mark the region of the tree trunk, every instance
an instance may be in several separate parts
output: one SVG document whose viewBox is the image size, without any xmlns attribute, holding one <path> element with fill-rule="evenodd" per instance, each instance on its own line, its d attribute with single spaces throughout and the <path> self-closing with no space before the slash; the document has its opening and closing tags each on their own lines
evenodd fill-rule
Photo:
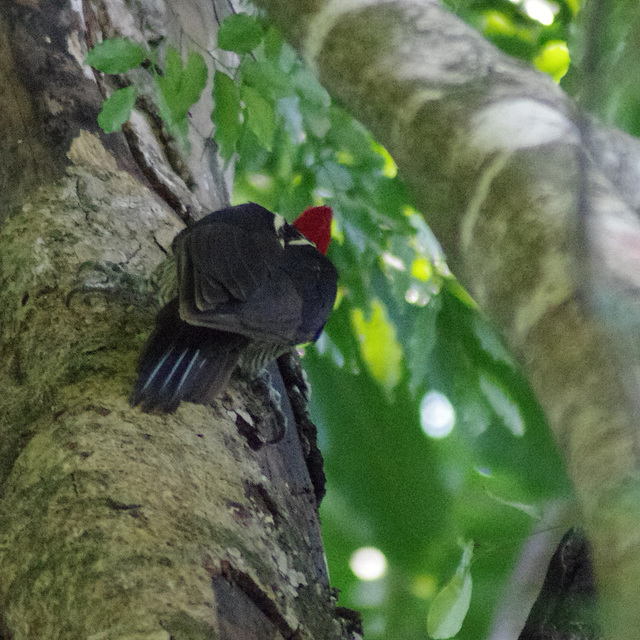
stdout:
<svg viewBox="0 0 640 640">
<path fill-rule="evenodd" d="M 0 218 L 0 483 L 0 638 L 53 639 L 340 638 L 355 637 L 354 625 L 340 617 L 328 581 L 317 515 L 322 476 L 312 440 L 300 439 L 296 422 L 309 426 L 304 409 L 304 385 L 291 362 L 284 363 L 293 379 L 286 389 L 276 367 L 272 374 L 282 393 L 287 434 L 280 443 L 266 445 L 274 410 L 252 386 L 239 380 L 211 407 L 183 403 L 175 415 L 147 415 L 127 405 L 138 355 L 157 310 L 145 280 L 170 250 L 171 240 L 187 221 L 228 202 L 226 182 L 210 141 L 211 90 L 192 112 L 189 154 L 168 136 L 150 101 L 140 100 L 125 133 L 103 135 L 95 121 L 103 98 L 115 88 L 83 64 L 88 46 L 117 34 L 139 42 L 158 40 L 201 53 L 210 61 L 219 12 L 212 2 L 8 1 L 0 4 Z M 298 387 L 292 409 L 286 391 Z"/>
<path fill-rule="evenodd" d="M 503 55 L 478 34 L 433 0 L 359 0 L 355 2 L 316 0 L 293 4 L 284 0 L 258 0 L 260 4 L 317 71 L 324 86 L 390 150 L 428 222 L 443 245 L 450 265 L 502 332 L 524 368 L 556 434 L 579 497 L 593 553 L 606 633 L 611 640 L 636 639 L 640 622 L 637 598 L 640 588 L 640 452 L 638 430 L 637 330 L 640 325 L 634 300 L 640 266 L 634 252 L 640 238 L 640 226 L 635 211 L 640 200 L 640 144 L 620 132 L 586 124 L 573 105 L 551 79 Z"/>
</svg>

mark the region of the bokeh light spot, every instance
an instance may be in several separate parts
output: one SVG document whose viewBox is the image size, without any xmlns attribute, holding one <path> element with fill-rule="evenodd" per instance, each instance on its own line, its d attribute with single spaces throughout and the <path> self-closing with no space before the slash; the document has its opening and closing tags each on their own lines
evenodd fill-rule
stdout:
<svg viewBox="0 0 640 640">
<path fill-rule="evenodd" d="M 420 420 L 423 431 L 429 436 L 433 438 L 442 438 L 447 436 L 453 429 L 455 422 L 455 412 L 453 407 L 445 395 L 437 391 L 431 391 L 423 397 L 420 406 Z"/>
<path fill-rule="evenodd" d="M 349 565 L 354 574 L 361 580 L 377 580 L 385 575 L 387 568 L 387 563 L 385 555 L 378 549 L 374 547 L 362 547 L 354 552 L 350 558 Z"/>
</svg>

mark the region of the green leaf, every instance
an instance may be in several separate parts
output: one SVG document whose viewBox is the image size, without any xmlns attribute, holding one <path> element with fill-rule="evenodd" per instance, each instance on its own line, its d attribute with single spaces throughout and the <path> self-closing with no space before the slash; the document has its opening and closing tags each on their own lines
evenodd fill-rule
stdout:
<svg viewBox="0 0 640 640">
<path fill-rule="evenodd" d="M 427 382 L 427 377 L 433 357 L 432 353 L 437 340 L 436 325 L 437 316 L 440 306 L 440 297 L 435 297 L 430 303 L 422 307 L 413 307 L 408 310 L 408 316 L 411 320 L 410 329 L 406 338 L 406 354 L 407 362 L 410 373 L 410 388 L 414 392 Z"/>
<path fill-rule="evenodd" d="M 246 108 L 248 117 L 247 122 L 249 128 L 256 136 L 260 142 L 267 150 L 271 151 L 276 127 L 275 111 L 273 104 L 262 97 L 259 92 L 252 88 L 244 86 L 242 96 Z"/>
<path fill-rule="evenodd" d="M 331 127 L 329 118 L 320 111 L 312 110 L 305 110 L 304 116 L 305 122 L 311 134 L 317 138 L 323 138 Z"/>
<path fill-rule="evenodd" d="M 500 361 L 513 368 L 517 367 L 514 360 L 493 328 L 484 317 L 479 314 L 473 316 L 472 323 L 472 329 L 476 337 L 481 348 L 496 361 Z"/>
<path fill-rule="evenodd" d="M 262 28 L 258 22 L 254 17 L 244 14 L 234 14 L 225 19 L 220 25 L 218 33 L 218 47 L 222 49 L 235 52 L 241 54 L 249 53 L 259 45 L 263 36 Z"/>
<path fill-rule="evenodd" d="M 273 98 L 279 98 L 291 96 L 293 94 L 293 90 L 290 78 L 282 73 L 280 69 L 270 61 L 257 60 L 247 57 L 242 62 L 240 68 L 240 75 L 242 84 L 250 86 L 259 91 L 262 96 L 269 96 Z"/>
<path fill-rule="evenodd" d="M 427 631 L 436 640 L 442 640 L 453 637 L 460 631 L 470 605 L 472 589 L 472 580 L 469 566 L 472 553 L 472 543 L 467 543 L 461 561 L 454 576 L 436 596 L 429 610 L 427 621 Z"/>
<path fill-rule="evenodd" d="M 319 82 L 315 74 L 309 68 L 303 67 L 295 72 L 293 79 L 294 87 L 304 101 L 326 109 L 328 108 L 331 102 L 329 94 Z"/>
<path fill-rule="evenodd" d="M 284 44 L 283 38 L 277 29 L 270 27 L 267 31 L 264 38 L 265 46 L 265 55 L 267 59 L 275 60 L 280 53 Z"/>
<path fill-rule="evenodd" d="M 514 436 L 523 436 L 525 432 L 525 424 L 518 405 L 513 400 L 507 393 L 489 374 L 485 372 L 480 375 L 479 385 L 481 389 L 494 411 L 504 422 Z"/>
<path fill-rule="evenodd" d="M 316 165 L 316 172 L 318 184 L 329 192 L 346 192 L 355 186 L 351 172 L 343 166 L 331 160 L 327 160 L 322 164 Z"/>
<path fill-rule="evenodd" d="M 182 76 L 182 81 L 179 94 L 184 111 L 186 117 L 189 108 L 198 101 L 206 85 L 208 77 L 208 68 L 202 56 L 196 52 L 192 52 L 188 55 L 186 67 Z"/>
<path fill-rule="evenodd" d="M 124 123 L 128 121 L 132 109 L 135 103 L 137 96 L 137 90 L 132 86 L 115 91 L 104 103 L 97 119 L 99 125 L 105 132 L 109 133 L 119 131 Z"/>
<path fill-rule="evenodd" d="M 284 128 L 290 136 L 291 141 L 297 144 L 304 140 L 305 136 L 302 114 L 300 112 L 298 95 L 278 99 L 277 106 L 278 113 L 282 116 Z"/>
<path fill-rule="evenodd" d="M 288 74 L 292 74 L 297 64 L 298 66 L 299 60 L 298 55 L 295 49 L 288 44 L 285 44 L 281 51 L 278 63 L 278 68 L 281 73 Z"/>
<path fill-rule="evenodd" d="M 208 71 L 206 64 L 200 54 L 193 52 L 189 54 L 186 67 L 183 68 L 181 56 L 173 47 L 169 47 L 166 59 L 164 76 L 156 76 L 156 84 L 164 102 L 162 106 L 169 110 L 162 116 L 170 123 L 178 123 L 186 118 L 190 107 L 198 101 L 207 81 Z"/>
<path fill-rule="evenodd" d="M 165 121 L 170 132 L 178 138 L 188 147 L 188 113 L 192 105 L 197 102 L 206 84 L 208 76 L 208 69 L 201 55 L 193 52 L 188 55 L 186 67 L 183 67 L 181 56 L 173 47 L 169 47 L 166 54 L 164 75 L 155 76 L 157 101 L 161 117 Z"/>
<path fill-rule="evenodd" d="M 225 159 L 230 158 L 234 152 L 241 132 L 240 113 L 240 98 L 239 91 L 232 78 L 217 70 L 214 76 L 213 94 L 214 104 L 212 119 L 215 125 L 215 131 L 214 138 L 219 147 L 221 156 Z"/>
<path fill-rule="evenodd" d="M 147 54 L 144 48 L 140 45 L 136 44 L 125 38 L 114 38 L 102 42 L 93 47 L 89 52 L 86 59 L 86 63 L 92 66 L 99 71 L 112 74 L 120 73 L 124 73 L 139 66 L 144 60 Z"/>
<path fill-rule="evenodd" d="M 294 88 L 300 99 L 300 110 L 304 117 L 305 123 L 310 132 L 317 138 L 324 138 L 331 126 L 331 122 L 329 118 L 330 97 L 326 90 L 321 86 L 316 77 L 311 71 L 306 68 L 302 68 L 297 70 L 292 79 Z"/>
<path fill-rule="evenodd" d="M 362 358 L 366 362 L 373 377 L 388 391 L 392 390 L 399 381 L 401 373 L 402 351 L 401 347 L 397 341 L 395 328 L 390 322 L 385 308 L 377 299 L 372 302 L 372 312 L 370 320 L 366 320 L 361 309 L 357 308 L 352 311 L 351 319 L 356 333 L 359 338 Z"/>
</svg>

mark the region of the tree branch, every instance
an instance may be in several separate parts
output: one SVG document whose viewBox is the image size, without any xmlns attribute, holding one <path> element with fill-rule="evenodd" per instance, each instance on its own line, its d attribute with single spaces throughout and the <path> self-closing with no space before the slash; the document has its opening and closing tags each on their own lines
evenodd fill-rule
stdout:
<svg viewBox="0 0 640 640">
<path fill-rule="evenodd" d="M 634 353 L 624 347 L 639 324 L 633 300 L 638 288 L 634 273 L 640 273 L 635 247 L 640 247 L 640 226 L 634 209 L 640 201 L 639 143 L 621 133 L 596 126 L 587 135 L 575 107 L 551 79 L 506 56 L 443 7 L 429 0 L 328 0 L 293 4 L 280 0 L 258 0 L 271 17 L 315 68 L 326 88 L 390 150 L 423 213 L 445 249 L 450 265 L 503 333 L 524 368 L 556 434 L 581 501 L 603 599 L 607 632 L 611 639 L 635 638 L 640 621 L 636 599 L 640 589 L 640 458 Z M 588 184 L 588 220 L 580 220 L 579 184 Z M 631 329 L 620 322 L 631 314 Z"/>
</svg>

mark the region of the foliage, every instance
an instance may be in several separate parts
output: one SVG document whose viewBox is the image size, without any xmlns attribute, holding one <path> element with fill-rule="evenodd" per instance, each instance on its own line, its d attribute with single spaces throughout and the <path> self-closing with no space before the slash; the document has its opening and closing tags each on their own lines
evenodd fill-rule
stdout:
<svg viewBox="0 0 640 640">
<path fill-rule="evenodd" d="M 191 52 L 184 67 L 180 54 L 171 46 L 166 49 L 164 60 L 164 70 L 161 72 L 157 64 L 158 52 L 154 50 L 149 50 L 124 38 L 116 38 L 97 44 L 88 54 L 86 62 L 99 71 L 110 74 L 126 73 L 148 62 L 154 77 L 155 95 L 159 112 L 169 131 L 187 146 L 188 113 L 190 107 L 198 101 L 208 79 L 208 69 L 204 60 L 200 54 Z M 99 125 L 108 133 L 119 131 L 124 123 L 128 121 L 132 110 L 138 97 L 139 89 L 134 83 L 114 92 L 104 103 L 98 118 Z"/>
<path fill-rule="evenodd" d="M 535 63 L 536 58 L 551 43 L 566 43 L 570 26 L 579 8 L 578 0 L 447 0 L 446 4 L 461 17 L 474 26 L 507 54 Z M 568 58 L 563 54 L 565 59 L 564 72 L 568 64 Z"/>
<path fill-rule="evenodd" d="M 449 274 L 436 241 L 412 205 L 391 158 L 363 127 L 337 106 L 274 29 L 256 19 L 264 31 L 261 41 L 220 84 L 219 100 L 230 108 L 214 113 L 218 142 L 225 158 L 235 157 L 235 202 L 254 200 L 293 219 L 306 205 L 323 202 L 332 206 L 336 215 L 330 256 L 341 274 L 340 300 L 317 346 L 306 348 L 305 363 L 313 387 L 312 414 L 320 425 L 330 490 L 322 506 L 323 528 L 333 584 L 342 589 L 342 603 L 364 611 L 367 638 L 426 638 L 429 628 L 442 638 L 448 633 L 475 640 L 485 636 L 518 552 L 529 532 L 546 527 L 539 515 L 545 502 L 568 492 L 566 479 L 542 414 L 515 363 L 467 294 Z M 455 409 L 455 426 L 447 438 L 432 438 L 422 410 L 425 398 L 436 389 Z M 369 545 L 381 550 L 389 563 L 386 575 L 372 582 L 358 579 L 349 566 L 354 551 Z M 477 549 L 472 563 L 469 550 L 460 562 L 460 539 Z M 233 138 L 222 122 L 234 122 Z M 254 92 L 263 99 L 259 107 L 253 101 Z M 530 55 L 541 55 L 543 45 Z"/>
<path fill-rule="evenodd" d="M 579 14 L 573 28 L 572 51 L 573 63 L 563 83 L 563 87 L 580 102 L 582 106 L 605 122 L 622 129 L 635 136 L 640 136 L 640 83 L 638 59 L 640 52 L 637 45 L 638 19 L 637 4 L 630 2 L 590 2 Z"/>
<path fill-rule="evenodd" d="M 98 70 L 108 74 L 124 73 L 141 65 L 146 56 L 144 48 L 124 38 L 114 38 L 103 42 L 95 46 L 87 55 L 86 63 Z"/>
<path fill-rule="evenodd" d="M 102 108 L 98 116 L 98 123 L 105 132 L 110 133 L 120 130 L 123 125 L 129 120 L 131 112 L 137 97 L 136 92 L 134 87 L 130 86 L 115 91 L 103 104 Z"/>
<path fill-rule="evenodd" d="M 155 74 L 156 93 L 161 116 L 172 132 L 183 140 L 187 138 L 187 121 L 189 108 L 198 101 L 207 81 L 208 71 L 205 61 L 200 54 L 192 52 L 188 55 L 186 66 L 183 65 L 180 55 L 174 48 L 169 47 L 166 56 L 164 74 Z"/>
<path fill-rule="evenodd" d="M 472 590 L 472 581 L 470 569 L 470 564 L 473 548 L 471 544 L 466 544 L 461 561 L 453 577 L 437 595 L 430 606 L 427 622 L 427 627 L 429 635 L 436 640 L 444 639 L 453 637 L 459 632 L 469 607 Z"/>
<path fill-rule="evenodd" d="M 274 28 L 255 16 L 233 15 L 221 24 L 217 46 L 240 55 L 239 67 L 230 69 L 216 62 L 213 85 L 215 138 L 221 158 L 235 165 L 235 202 L 256 201 L 293 219 L 310 203 L 331 204 L 335 214 L 330 255 L 340 273 L 339 301 L 319 343 L 306 348 L 305 363 L 313 388 L 312 413 L 318 423 L 330 490 L 322 506 L 323 529 L 333 584 L 342 590 L 341 604 L 363 610 L 367 637 L 404 640 L 432 637 L 477 640 L 486 636 L 526 536 L 547 526 L 540 515 L 548 502 L 568 494 L 568 483 L 543 416 L 522 373 L 471 298 L 449 273 L 438 245 L 411 201 L 386 150 L 336 104 Z M 526 4 L 500 0 L 459 1 L 453 8 L 509 53 L 532 62 L 559 80 L 569 64 L 565 35 L 577 8 L 570 0 L 557 3 L 555 18 L 546 26 L 526 13 Z M 206 84 L 207 72 L 200 54 L 191 53 L 185 66 L 177 52 L 169 48 L 163 54 L 121 41 L 101 44 L 92 51 L 87 61 L 105 73 L 121 73 L 144 64 L 153 75 L 160 113 L 175 136 L 185 141 L 189 110 Z M 119 130 L 133 107 L 138 89 L 133 85 L 117 90 L 103 107 L 100 123 L 106 131 Z M 350 560 L 357 549 L 371 546 L 382 551 L 387 562 L 386 573 L 373 580 L 359 579 Z"/>
</svg>

